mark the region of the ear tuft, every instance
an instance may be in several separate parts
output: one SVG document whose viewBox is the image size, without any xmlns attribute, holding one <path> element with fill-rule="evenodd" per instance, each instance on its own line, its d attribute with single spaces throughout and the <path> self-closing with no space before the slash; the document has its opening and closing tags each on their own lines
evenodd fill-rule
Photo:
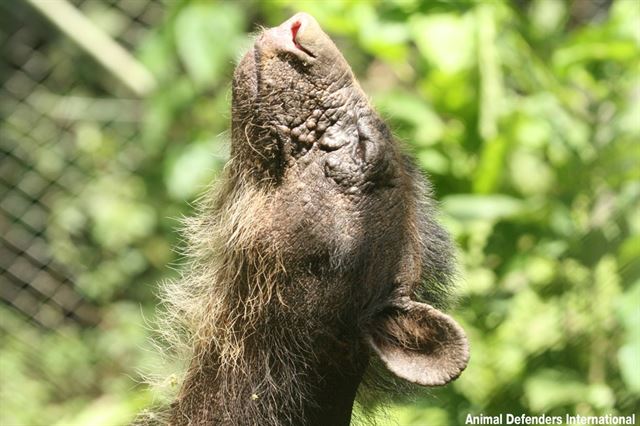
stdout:
<svg viewBox="0 0 640 426">
<path fill-rule="evenodd" d="M 457 378 L 466 367 L 469 359 L 469 347 L 465 333 L 454 319 L 428 304 L 410 301 L 400 307 L 393 307 L 381 313 L 373 322 L 369 335 L 369 343 L 388 369 L 399 377 L 423 386 L 436 386 L 443 385 Z"/>
</svg>

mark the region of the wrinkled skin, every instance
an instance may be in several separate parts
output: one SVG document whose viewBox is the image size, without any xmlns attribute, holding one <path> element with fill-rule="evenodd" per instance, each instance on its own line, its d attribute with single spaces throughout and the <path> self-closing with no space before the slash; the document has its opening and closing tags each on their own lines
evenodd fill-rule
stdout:
<svg viewBox="0 0 640 426">
<path fill-rule="evenodd" d="M 349 424 L 355 394 L 373 355 L 395 375 L 422 386 L 442 385 L 456 378 L 467 365 L 468 351 L 465 335 L 453 319 L 438 310 L 446 300 L 453 270 L 451 246 L 446 232 L 437 224 L 426 182 L 399 147 L 385 123 L 376 114 L 336 46 L 309 15 L 299 13 L 280 26 L 263 32 L 236 68 L 233 84 L 232 159 L 225 170 L 228 182 L 202 216 L 231 209 L 240 192 L 251 190 L 260 206 L 236 213 L 240 218 L 225 230 L 231 236 L 224 242 L 227 273 L 210 278 L 225 285 L 211 300 L 224 300 L 225 311 L 215 315 L 215 322 L 229 324 L 200 343 L 170 417 L 173 424 L 285 424 L 334 425 Z M 236 365 L 242 365 L 242 374 L 222 364 L 226 338 L 241 335 L 243 340 Z M 244 244 L 232 244 L 243 231 L 249 236 Z M 257 308 L 251 307 L 254 300 L 264 300 Z M 202 220 L 215 231 L 217 224 Z"/>
</svg>

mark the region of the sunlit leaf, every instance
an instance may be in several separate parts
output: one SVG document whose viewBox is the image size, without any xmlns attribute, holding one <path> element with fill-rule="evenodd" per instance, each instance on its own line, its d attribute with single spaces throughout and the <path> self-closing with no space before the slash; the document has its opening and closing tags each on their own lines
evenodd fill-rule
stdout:
<svg viewBox="0 0 640 426">
<path fill-rule="evenodd" d="M 474 195 L 458 194 L 444 197 L 442 201 L 442 205 L 445 212 L 461 220 L 496 220 L 515 217 L 526 211 L 526 205 L 522 200 L 504 195 Z"/>
<path fill-rule="evenodd" d="M 561 407 L 581 402 L 587 398 L 589 390 L 588 385 L 576 379 L 571 373 L 547 369 L 533 375 L 524 382 L 525 397 L 529 406 L 534 413 L 544 413 L 554 408 Z"/>
<path fill-rule="evenodd" d="M 638 366 L 640 362 L 640 339 L 636 339 L 636 340 L 621 347 L 618 351 L 617 357 L 620 367 L 621 374 L 628 388 L 636 394 L 640 394 L 640 370 Z"/>
<path fill-rule="evenodd" d="M 194 2 L 180 11 L 175 23 L 175 36 L 179 54 L 193 80 L 200 85 L 217 83 L 223 75 L 231 66 L 241 42 L 239 37 L 243 34 L 244 22 L 244 17 L 235 4 L 230 3 L 214 4 L 199 2 Z"/>
<path fill-rule="evenodd" d="M 455 72 L 471 66 L 474 47 L 473 22 L 469 16 L 458 16 L 451 14 L 432 14 L 430 15 L 414 15 L 410 21 L 410 28 L 419 49 L 423 56 L 436 67 L 445 72 Z"/>
<path fill-rule="evenodd" d="M 173 198 L 182 200 L 191 198 L 203 192 L 206 184 L 210 182 L 213 177 L 223 164 L 227 157 L 223 149 L 223 144 L 221 140 L 212 139 L 207 141 L 193 143 L 188 148 L 183 151 L 174 159 L 168 163 L 168 172 L 166 176 L 166 183 L 169 193 Z"/>
</svg>

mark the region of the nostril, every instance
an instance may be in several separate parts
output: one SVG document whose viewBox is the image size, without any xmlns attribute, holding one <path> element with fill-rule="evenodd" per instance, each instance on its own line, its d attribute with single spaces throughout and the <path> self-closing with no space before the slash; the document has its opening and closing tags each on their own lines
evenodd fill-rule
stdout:
<svg viewBox="0 0 640 426">
<path fill-rule="evenodd" d="M 296 37 L 299 29 L 301 25 L 300 21 L 295 21 L 292 25 L 291 29 L 293 41 L 297 43 L 296 41 Z"/>
<path fill-rule="evenodd" d="M 301 22 L 299 21 L 295 21 L 292 25 L 291 27 L 292 39 L 296 47 L 302 50 L 303 50 L 302 46 L 299 44 L 296 38 L 299 30 L 301 26 Z"/>
<path fill-rule="evenodd" d="M 291 26 L 292 41 L 297 48 L 312 57 L 316 57 L 310 51 L 300 44 L 297 40 L 297 36 L 299 31 L 302 24 L 300 21 L 295 21 Z"/>
</svg>

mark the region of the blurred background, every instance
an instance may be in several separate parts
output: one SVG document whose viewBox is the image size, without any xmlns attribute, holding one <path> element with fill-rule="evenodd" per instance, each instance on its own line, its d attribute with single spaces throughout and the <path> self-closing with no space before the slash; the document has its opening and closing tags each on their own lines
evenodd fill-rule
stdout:
<svg viewBox="0 0 640 426">
<path fill-rule="evenodd" d="M 443 222 L 459 243 L 462 274 L 460 303 L 454 315 L 469 333 L 473 354 L 467 371 L 453 384 L 392 405 L 382 423 L 406 425 L 452 425 L 464 423 L 465 414 L 632 414 L 640 405 L 640 8 L 639 0 L 351 1 L 297 2 L 293 1 L 19 0 L 0 2 L 0 425 L 121 425 L 158 399 L 143 379 L 159 362 L 159 353 L 150 345 L 159 281 L 178 273 L 179 217 L 190 214 L 194 200 L 216 176 L 228 156 L 230 83 L 233 67 L 259 26 L 274 26 L 300 10 L 312 13 L 341 48 L 375 105 L 433 181 L 443 208 Z M 163 386 L 175 387 L 175 377 L 169 376 Z"/>
</svg>

